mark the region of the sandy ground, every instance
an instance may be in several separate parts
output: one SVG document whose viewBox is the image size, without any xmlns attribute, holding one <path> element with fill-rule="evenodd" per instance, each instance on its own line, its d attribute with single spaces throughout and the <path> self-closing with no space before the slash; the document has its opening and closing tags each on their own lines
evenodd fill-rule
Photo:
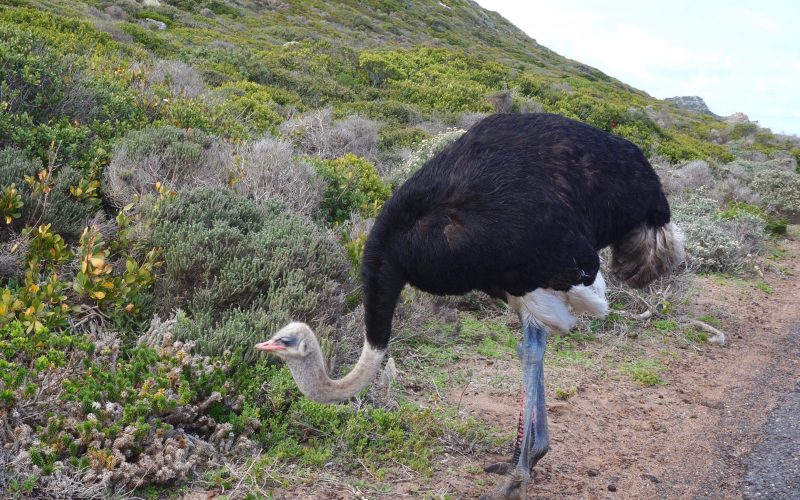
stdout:
<svg viewBox="0 0 800 500">
<path fill-rule="evenodd" d="M 691 307 L 696 318 L 708 314 L 720 318 L 729 343 L 723 347 L 708 345 L 686 351 L 679 357 L 669 355 L 670 368 L 662 375 L 668 384 L 644 388 L 628 381 L 594 372 L 589 378 L 579 380 L 579 393 L 565 401 L 556 400 L 548 383 L 551 450 L 536 467 L 536 482 L 528 487 L 530 498 L 741 498 L 748 454 L 765 438 L 764 426 L 772 410 L 800 382 L 800 339 L 789 331 L 800 319 L 800 245 L 796 240 L 785 243 L 789 255 L 783 263 L 792 275 L 768 271 L 763 279 L 774 290 L 770 294 L 750 285 L 711 278 L 699 278 Z M 506 428 L 514 428 L 518 409 L 517 394 L 511 391 L 488 393 L 476 391 L 464 395 L 461 403 L 475 415 Z M 501 480 L 477 474 L 466 474 L 455 459 L 447 471 L 436 475 L 442 492 L 449 491 L 456 497 L 473 498 Z M 505 456 L 461 457 L 480 466 L 509 458 Z M 488 482 L 483 486 L 475 486 L 481 480 Z"/>
</svg>

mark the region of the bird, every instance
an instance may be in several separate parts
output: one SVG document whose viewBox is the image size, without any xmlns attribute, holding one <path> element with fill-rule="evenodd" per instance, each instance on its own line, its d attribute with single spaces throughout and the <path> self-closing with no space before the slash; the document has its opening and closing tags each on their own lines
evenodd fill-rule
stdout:
<svg viewBox="0 0 800 500">
<path fill-rule="evenodd" d="M 608 310 L 598 251 L 611 246 L 610 272 L 632 287 L 644 287 L 660 276 L 668 275 L 684 260 L 682 231 L 671 221 L 670 207 L 658 177 L 639 147 L 627 140 L 573 119 L 549 113 L 501 113 L 487 116 L 426 163 L 393 193 L 377 216 L 365 245 L 361 269 L 366 334 L 360 357 L 351 371 L 341 379 L 331 379 L 326 372 L 319 343 L 311 328 L 306 323 L 292 322 L 254 348 L 276 354 L 285 361 L 303 395 L 323 403 L 346 401 L 368 386 L 379 372 L 390 340 L 393 315 L 401 292 L 406 285 L 437 295 L 461 295 L 476 289 L 508 303 L 520 317 L 523 331 L 517 350 L 523 370 L 523 390 L 519 430 L 511 462 L 489 466 L 487 471 L 507 474 L 504 484 L 481 498 L 524 498 L 534 465 L 549 451 L 543 365 L 548 331 L 569 331 L 582 313 L 604 318 Z"/>
</svg>

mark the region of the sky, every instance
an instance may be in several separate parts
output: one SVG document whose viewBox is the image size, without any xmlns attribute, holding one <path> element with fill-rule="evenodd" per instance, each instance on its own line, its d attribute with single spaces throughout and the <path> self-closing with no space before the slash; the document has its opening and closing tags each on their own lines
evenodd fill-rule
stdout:
<svg viewBox="0 0 800 500">
<path fill-rule="evenodd" d="M 767 0 L 753 1 L 731 0 L 674 0 L 670 1 L 626 0 L 543 0 L 476 0 L 482 7 L 499 13 L 544 46 L 563 56 L 594 67 L 615 78 L 660 99 L 673 96 L 696 95 L 702 97 L 712 112 L 722 117 L 742 111 L 752 120 L 776 133 L 800 135 L 800 0 Z"/>
</svg>

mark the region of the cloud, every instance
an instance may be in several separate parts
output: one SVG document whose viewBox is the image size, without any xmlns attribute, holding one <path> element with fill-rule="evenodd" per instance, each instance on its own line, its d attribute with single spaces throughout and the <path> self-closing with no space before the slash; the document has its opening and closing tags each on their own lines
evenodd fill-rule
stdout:
<svg viewBox="0 0 800 500">
<path fill-rule="evenodd" d="M 794 110 L 800 110 L 800 93 L 794 91 L 800 79 L 800 38 L 797 34 L 796 22 L 800 17 L 800 1 L 761 0 L 756 8 L 736 0 L 675 0 L 671 2 L 641 2 L 630 0 L 607 0 L 603 2 L 560 0 L 556 3 L 534 0 L 516 2 L 507 0 L 478 0 L 486 8 L 498 11 L 543 45 L 564 56 L 595 67 L 620 80 L 659 98 L 681 95 L 701 95 L 715 113 L 726 115 L 741 110 L 765 126 L 800 134 L 800 120 Z"/>
</svg>

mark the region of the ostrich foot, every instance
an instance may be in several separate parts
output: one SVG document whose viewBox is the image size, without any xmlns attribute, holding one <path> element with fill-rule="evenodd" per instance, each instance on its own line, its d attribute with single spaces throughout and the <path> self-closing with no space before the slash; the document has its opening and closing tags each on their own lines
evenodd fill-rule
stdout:
<svg viewBox="0 0 800 500">
<path fill-rule="evenodd" d="M 479 498 L 479 500 L 524 500 L 527 496 L 527 489 L 528 477 L 515 469 L 508 477 L 503 484 L 493 491 L 484 493 Z"/>
<path fill-rule="evenodd" d="M 513 468 L 513 464 L 509 462 L 497 462 L 499 463 L 490 464 L 484 468 L 484 472 L 489 473 L 501 475 L 505 475 L 509 473 Z"/>
</svg>

